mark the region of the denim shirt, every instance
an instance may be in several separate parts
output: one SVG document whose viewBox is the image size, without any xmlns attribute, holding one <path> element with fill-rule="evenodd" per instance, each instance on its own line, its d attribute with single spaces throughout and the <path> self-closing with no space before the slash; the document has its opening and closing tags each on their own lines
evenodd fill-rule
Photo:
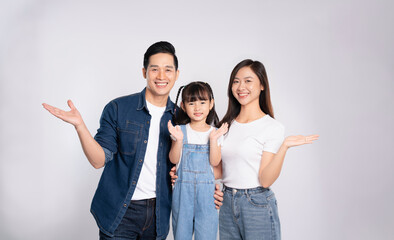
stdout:
<svg viewBox="0 0 394 240">
<path fill-rule="evenodd" d="M 142 92 L 118 98 L 113 100 L 105 106 L 100 121 L 100 127 L 94 139 L 106 150 L 106 157 L 107 159 L 109 150 L 113 158 L 111 161 L 107 161 L 91 205 L 91 212 L 95 218 L 100 230 L 109 236 L 113 236 L 114 232 L 120 223 L 127 209 L 137 184 L 142 167 L 146 151 L 151 117 L 146 106 L 145 94 L 146 88 Z M 167 126 L 167 122 L 173 118 L 175 104 L 168 98 L 165 111 L 160 121 L 160 131 L 157 156 L 156 189 L 156 226 L 157 238 L 161 239 L 167 236 L 169 229 L 169 220 L 171 209 L 172 192 L 169 171 L 173 165 L 169 160 L 169 153 L 171 145 L 170 136 Z"/>
</svg>

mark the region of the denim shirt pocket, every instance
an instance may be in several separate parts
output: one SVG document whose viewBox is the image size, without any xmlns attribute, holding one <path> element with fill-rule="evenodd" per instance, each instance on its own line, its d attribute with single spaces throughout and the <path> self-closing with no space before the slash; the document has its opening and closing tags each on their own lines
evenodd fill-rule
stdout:
<svg viewBox="0 0 394 240">
<path fill-rule="evenodd" d="M 137 145 L 140 140 L 140 134 L 142 130 L 143 126 L 142 124 L 135 122 L 127 120 L 126 121 L 122 126 L 121 126 L 117 128 L 118 133 L 119 137 L 119 151 L 124 155 L 133 155 L 135 154 L 137 149 Z"/>
</svg>

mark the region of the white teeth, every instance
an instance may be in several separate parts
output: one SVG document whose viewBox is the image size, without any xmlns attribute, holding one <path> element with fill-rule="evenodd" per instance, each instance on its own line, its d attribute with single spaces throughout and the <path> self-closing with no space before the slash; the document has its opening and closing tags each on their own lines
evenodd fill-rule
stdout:
<svg viewBox="0 0 394 240">
<path fill-rule="evenodd" d="M 155 83 L 159 86 L 163 86 L 167 85 L 167 83 Z"/>
<path fill-rule="evenodd" d="M 237 94 L 242 97 L 243 96 L 247 96 L 249 94 Z"/>
</svg>

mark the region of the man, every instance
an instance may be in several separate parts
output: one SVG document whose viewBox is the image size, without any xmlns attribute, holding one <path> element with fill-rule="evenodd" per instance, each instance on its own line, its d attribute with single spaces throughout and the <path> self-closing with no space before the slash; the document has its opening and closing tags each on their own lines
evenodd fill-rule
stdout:
<svg viewBox="0 0 394 240">
<path fill-rule="evenodd" d="M 84 153 L 93 167 L 98 168 L 105 166 L 91 206 L 91 211 L 100 229 L 100 239 L 165 239 L 169 230 L 169 220 L 171 208 L 171 186 L 169 173 L 172 166 L 169 160 L 168 155 L 170 148 L 170 138 L 166 123 L 172 119 L 175 111 L 175 106 L 168 96 L 179 75 L 178 62 L 174 48 L 169 42 L 157 42 L 149 47 L 144 56 L 143 76 L 147 82 L 146 88 L 142 92 L 118 98 L 107 104 L 102 114 L 98 131 L 93 139 L 78 111 L 70 100 L 67 102 L 72 111 L 66 112 L 44 103 L 43 106 L 53 115 L 73 125 L 77 131 Z M 221 193 L 216 191 L 215 199 L 221 201 Z"/>
</svg>

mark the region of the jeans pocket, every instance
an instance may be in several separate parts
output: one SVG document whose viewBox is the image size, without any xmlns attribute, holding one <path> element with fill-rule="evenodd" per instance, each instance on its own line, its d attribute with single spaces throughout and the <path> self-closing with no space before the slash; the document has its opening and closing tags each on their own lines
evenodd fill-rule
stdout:
<svg viewBox="0 0 394 240">
<path fill-rule="evenodd" d="M 268 196 L 266 197 L 267 201 L 271 201 L 276 202 L 275 194 L 271 191 L 269 190 L 267 193 Z"/>
<path fill-rule="evenodd" d="M 249 194 L 247 195 L 248 201 L 251 204 L 256 207 L 268 208 L 269 203 L 268 203 L 266 195 L 263 193 L 256 193 L 254 194 Z"/>
</svg>

